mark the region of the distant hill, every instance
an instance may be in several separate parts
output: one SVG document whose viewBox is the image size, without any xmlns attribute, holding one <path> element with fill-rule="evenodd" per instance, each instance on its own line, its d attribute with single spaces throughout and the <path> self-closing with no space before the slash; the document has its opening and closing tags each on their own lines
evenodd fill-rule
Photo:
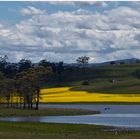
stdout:
<svg viewBox="0 0 140 140">
<path fill-rule="evenodd" d="M 132 59 L 125 59 L 119 60 L 109 61 L 101 63 L 90 63 L 89 62 L 88 67 L 97 66 L 101 66 L 114 65 L 127 64 L 129 64 L 140 63 L 140 59 L 134 58 L 130 58 Z M 77 67 L 80 65 L 76 63 L 71 63 L 71 64 L 64 63 L 64 66 L 72 66 Z"/>
<path fill-rule="evenodd" d="M 134 58 L 130 58 L 132 59 L 127 59 L 117 60 L 105 62 L 101 63 L 95 64 L 97 66 L 101 66 L 112 65 L 119 64 L 117 65 L 122 64 L 132 64 L 140 62 L 140 59 Z"/>
</svg>

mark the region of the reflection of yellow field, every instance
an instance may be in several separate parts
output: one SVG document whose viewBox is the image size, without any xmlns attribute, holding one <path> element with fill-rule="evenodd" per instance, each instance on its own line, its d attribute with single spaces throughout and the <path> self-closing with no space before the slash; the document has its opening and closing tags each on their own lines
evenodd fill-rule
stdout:
<svg viewBox="0 0 140 140">
<path fill-rule="evenodd" d="M 42 89 L 41 92 L 41 97 L 40 102 L 140 102 L 140 94 L 112 94 L 102 93 L 98 93 L 92 92 L 94 93 L 89 93 L 85 91 L 72 91 L 68 90 L 72 87 L 59 87 L 61 88 L 56 88 Z"/>
</svg>

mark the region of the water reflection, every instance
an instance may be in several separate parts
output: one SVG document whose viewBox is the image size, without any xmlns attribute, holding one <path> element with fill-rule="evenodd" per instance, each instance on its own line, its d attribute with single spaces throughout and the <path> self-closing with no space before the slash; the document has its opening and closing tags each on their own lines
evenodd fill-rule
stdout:
<svg viewBox="0 0 140 140">
<path fill-rule="evenodd" d="M 120 105 L 104 104 L 41 104 L 40 107 L 45 108 L 47 107 L 52 108 L 68 108 L 81 109 L 96 110 L 100 111 L 101 113 L 110 114 L 132 114 L 130 113 L 135 114 L 140 114 L 140 105 Z"/>
<path fill-rule="evenodd" d="M 140 114 L 107 114 L 99 114 L 95 115 L 90 115 L 72 116 L 55 116 L 33 117 L 6 117 L 0 118 L 1 121 L 5 121 L 22 122 L 45 122 L 62 123 L 67 123 L 90 124 L 96 124 L 101 125 L 114 126 L 125 127 L 136 128 L 140 128 Z"/>
</svg>

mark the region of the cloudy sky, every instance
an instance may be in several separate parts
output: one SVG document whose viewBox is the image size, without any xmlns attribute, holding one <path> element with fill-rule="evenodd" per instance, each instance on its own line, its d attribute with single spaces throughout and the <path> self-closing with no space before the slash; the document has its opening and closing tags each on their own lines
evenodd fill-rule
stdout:
<svg viewBox="0 0 140 140">
<path fill-rule="evenodd" d="M 140 58 L 140 2 L 134 2 L 130 1 L 120 2 L 115 1 L 109 2 L 98 2 L 94 1 L 76 2 L 69 1 L 69 2 L 25 2 L 4 2 L 0 1 L 0 56 L 7 55 L 11 62 L 16 62 L 23 58 L 32 60 L 32 61 L 36 62 L 44 58 L 50 61 L 63 61 L 68 63 L 75 62 L 76 58 L 80 56 L 86 55 L 90 57 L 90 62 L 102 62 L 111 60 L 131 58 Z"/>
</svg>

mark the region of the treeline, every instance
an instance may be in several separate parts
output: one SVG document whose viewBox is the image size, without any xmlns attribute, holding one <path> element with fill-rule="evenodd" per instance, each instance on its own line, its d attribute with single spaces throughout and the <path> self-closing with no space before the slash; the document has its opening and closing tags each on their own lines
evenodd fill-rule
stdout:
<svg viewBox="0 0 140 140">
<path fill-rule="evenodd" d="M 34 109 L 32 108 L 38 109 L 40 88 L 49 80 L 53 77 L 56 77 L 53 75 L 57 75 L 58 79 L 62 80 L 61 79 L 61 77 L 63 70 L 63 62 L 57 63 L 58 64 L 48 62 L 47 60 L 42 60 L 36 64 L 31 62 L 31 60 L 22 59 L 17 63 L 12 63 L 8 62 L 8 60 L 7 56 L 3 56 L 5 57 L 0 57 L 0 107 L 14 108 L 27 109 Z"/>
<path fill-rule="evenodd" d="M 89 57 L 84 56 L 79 58 L 74 61 L 78 63 L 75 65 L 64 65 L 64 63 L 62 62 L 54 63 L 56 62 L 50 62 L 45 59 L 42 60 L 37 63 L 33 63 L 31 60 L 23 59 L 21 60 L 17 63 L 12 63 L 8 62 L 8 60 L 7 56 L 3 56 L 5 57 L 0 57 L 0 72 L 2 72 L 5 77 L 8 78 L 12 79 L 16 77 L 16 75 L 24 71 L 29 71 L 27 70 L 32 69 L 36 67 L 41 66 L 46 69 L 47 68 L 51 68 L 53 75 L 48 79 L 47 84 L 51 85 L 56 84 L 60 85 L 62 83 L 69 82 L 72 80 L 78 79 L 80 78 L 84 79 L 89 75 L 92 79 L 91 75 L 88 74 L 90 70 L 91 73 L 91 71 L 88 67 L 88 63 Z M 42 87 L 44 83 L 44 87 L 46 84 L 46 82 L 45 82 L 42 83 Z"/>
<path fill-rule="evenodd" d="M 25 59 L 21 59 L 18 63 L 12 63 L 8 61 L 8 57 L 6 56 L 2 57 L 0 57 L 0 72 L 2 72 L 6 77 L 11 78 L 15 77 L 17 73 L 19 73 L 23 71 L 26 71 L 37 66 L 43 66 L 45 68 L 51 67 L 54 74 L 58 75 L 58 77 L 61 75 L 64 69 L 63 62 L 56 63 L 52 63 L 48 61 L 45 59 L 42 60 L 37 63 L 34 63 L 30 60 Z"/>
</svg>

